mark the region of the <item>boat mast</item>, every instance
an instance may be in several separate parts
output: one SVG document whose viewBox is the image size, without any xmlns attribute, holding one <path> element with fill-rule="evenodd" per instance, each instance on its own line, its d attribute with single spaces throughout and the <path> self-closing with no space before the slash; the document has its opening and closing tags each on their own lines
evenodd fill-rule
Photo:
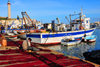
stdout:
<svg viewBox="0 0 100 67">
<path fill-rule="evenodd" d="M 82 16 L 80 12 L 80 26 L 82 26 Z"/>
<path fill-rule="evenodd" d="M 28 22 L 31 22 L 33 27 L 36 29 L 36 27 L 32 20 L 30 19 L 29 15 L 25 12 L 21 12 L 23 18 L 26 25 L 26 21 L 25 20 L 28 20 Z M 26 19 L 25 18 L 26 15 Z"/>
<path fill-rule="evenodd" d="M 80 19 L 80 26 L 82 26 L 82 22 L 83 16 L 83 11 L 81 7 Z"/>
<path fill-rule="evenodd" d="M 81 7 L 81 17 L 82 15 L 81 19 L 83 19 L 83 9 Z"/>
<path fill-rule="evenodd" d="M 24 16 L 24 12 L 21 12 L 23 19 L 25 23 L 25 28 L 27 29 L 26 21 Z"/>
<path fill-rule="evenodd" d="M 72 31 L 72 27 L 71 18 L 71 14 L 69 15 L 70 17 L 70 28 Z"/>
<path fill-rule="evenodd" d="M 76 14 L 72 14 L 68 15 L 70 16 L 70 28 L 72 31 L 72 22 L 71 19 L 72 21 L 71 17 L 77 15 L 79 15 L 80 25 L 81 27 L 82 25 L 82 24 L 83 12 L 81 8 L 81 13 Z"/>
<path fill-rule="evenodd" d="M 5 32 L 7 33 L 7 21 L 5 21 L 5 26 L 4 24 L 5 28 Z"/>
</svg>

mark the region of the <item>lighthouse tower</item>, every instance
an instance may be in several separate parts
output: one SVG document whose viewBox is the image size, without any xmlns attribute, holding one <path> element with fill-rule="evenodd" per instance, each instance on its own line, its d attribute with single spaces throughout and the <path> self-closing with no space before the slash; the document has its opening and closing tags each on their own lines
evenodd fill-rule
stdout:
<svg viewBox="0 0 100 67">
<path fill-rule="evenodd" d="M 9 0 L 8 0 L 8 4 L 7 2 L 8 8 L 8 19 L 12 18 L 11 17 L 11 5 Z"/>
</svg>

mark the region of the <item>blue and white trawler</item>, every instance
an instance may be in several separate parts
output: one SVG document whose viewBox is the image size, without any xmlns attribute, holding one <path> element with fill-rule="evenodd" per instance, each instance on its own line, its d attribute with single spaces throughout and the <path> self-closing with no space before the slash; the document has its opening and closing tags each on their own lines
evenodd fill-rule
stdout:
<svg viewBox="0 0 100 67">
<path fill-rule="evenodd" d="M 95 28 L 90 28 L 90 20 L 89 22 L 90 18 L 88 18 L 84 17 L 84 18 L 77 19 L 75 20 L 71 20 L 70 23 L 70 27 L 71 31 L 67 31 L 63 32 L 64 31 L 60 32 L 62 31 L 58 32 L 54 32 L 44 33 L 34 33 L 26 34 L 27 38 L 31 38 L 33 43 L 44 44 L 50 44 L 48 45 L 52 44 L 56 44 L 61 43 L 61 40 L 67 37 L 77 38 L 82 37 L 84 37 L 84 35 L 92 35 L 93 31 L 94 33 Z M 81 16 L 82 18 L 82 15 Z"/>
</svg>

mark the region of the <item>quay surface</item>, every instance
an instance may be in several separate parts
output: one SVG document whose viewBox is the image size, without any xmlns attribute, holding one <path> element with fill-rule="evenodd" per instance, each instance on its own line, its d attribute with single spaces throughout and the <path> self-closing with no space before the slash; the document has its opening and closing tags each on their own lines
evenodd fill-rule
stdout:
<svg viewBox="0 0 100 67">
<path fill-rule="evenodd" d="M 7 43 L 7 47 L 0 47 L 0 67 L 98 67 L 100 66 L 93 63 L 83 60 L 80 59 L 75 57 L 65 56 L 61 53 L 54 51 L 42 46 L 37 46 L 37 48 L 41 49 L 38 51 L 31 51 L 33 52 L 25 51 L 24 52 L 18 48 L 20 47 L 18 46 L 22 45 L 22 42 L 24 41 L 20 40 L 15 41 L 17 40 L 14 41 L 12 38 L 12 40 L 8 40 Z"/>
</svg>

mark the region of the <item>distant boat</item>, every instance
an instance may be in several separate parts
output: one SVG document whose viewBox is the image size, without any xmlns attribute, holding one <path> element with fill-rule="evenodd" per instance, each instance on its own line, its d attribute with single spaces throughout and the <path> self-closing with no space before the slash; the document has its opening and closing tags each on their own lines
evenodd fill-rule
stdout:
<svg viewBox="0 0 100 67">
<path fill-rule="evenodd" d="M 69 46 L 79 44 L 81 42 L 82 38 L 74 39 L 70 39 L 66 38 L 62 40 L 61 43 L 63 45 Z"/>
<path fill-rule="evenodd" d="M 98 29 L 100 29 L 100 26 L 95 27 Z"/>
<path fill-rule="evenodd" d="M 96 35 L 92 35 L 90 36 L 86 36 L 84 39 L 85 42 L 95 42 L 96 40 Z"/>
</svg>

